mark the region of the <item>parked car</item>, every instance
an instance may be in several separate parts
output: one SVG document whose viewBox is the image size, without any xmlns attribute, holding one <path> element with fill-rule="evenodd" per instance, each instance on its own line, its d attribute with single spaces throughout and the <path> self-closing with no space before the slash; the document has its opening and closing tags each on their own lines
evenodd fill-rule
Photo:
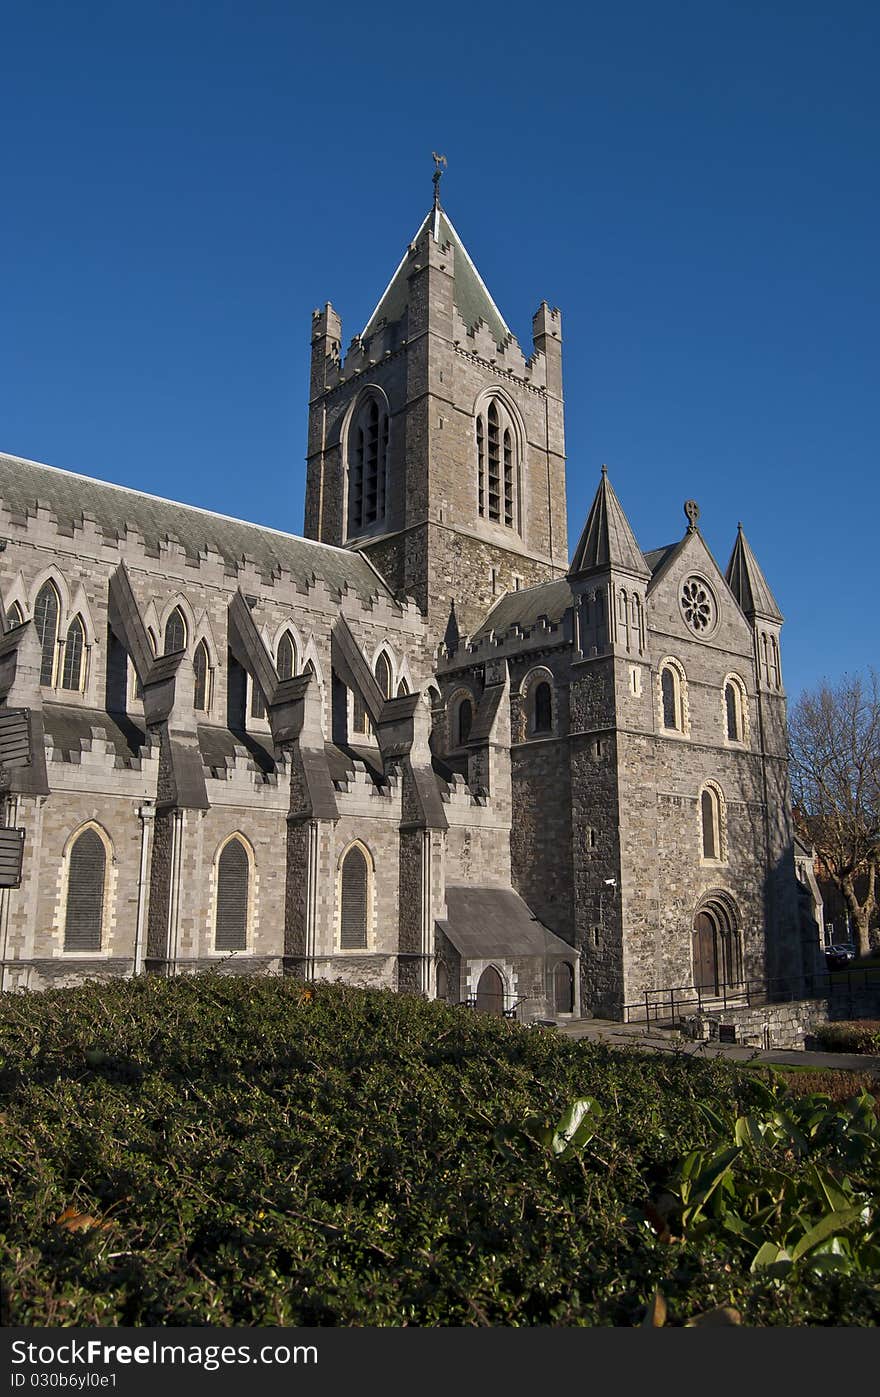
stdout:
<svg viewBox="0 0 880 1397">
<path fill-rule="evenodd" d="M 850 942 L 834 944 L 826 948 L 826 961 L 829 969 L 834 969 L 844 967 L 856 958 L 857 951 L 855 945 Z"/>
</svg>

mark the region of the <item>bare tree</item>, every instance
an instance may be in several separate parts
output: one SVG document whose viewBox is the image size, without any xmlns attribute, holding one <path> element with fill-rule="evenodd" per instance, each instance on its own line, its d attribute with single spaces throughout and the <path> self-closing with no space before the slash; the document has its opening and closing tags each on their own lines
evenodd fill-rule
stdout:
<svg viewBox="0 0 880 1397">
<path fill-rule="evenodd" d="M 865 675 L 845 676 L 834 686 L 823 680 L 816 689 L 804 692 L 790 712 L 789 728 L 792 784 L 797 825 L 815 848 L 831 880 L 840 890 L 857 931 L 860 954 L 871 952 L 869 930 L 880 889 L 880 680 L 872 668 Z"/>
</svg>

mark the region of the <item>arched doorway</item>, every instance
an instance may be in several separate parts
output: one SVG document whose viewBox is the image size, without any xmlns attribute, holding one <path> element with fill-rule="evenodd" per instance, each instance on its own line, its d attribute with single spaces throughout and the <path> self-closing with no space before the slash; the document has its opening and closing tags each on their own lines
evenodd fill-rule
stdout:
<svg viewBox="0 0 880 1397">
<path fill-rule="evenodd" d="M 494 967 L 490 966 L 483 971 L 477 986 L 476 1007 L 478 1011 L 499 1015 L 503 1015 L 504 1001 L 504 987 L 502 979 L 498 971 Z"/>
<path fill-rule="evenodd" d="M 554 991 L 555 1009 L 557 1013 L 572 1013 L 574 1009 L 574 979 L 572 965 L 566 962 L 561 962 L 555 967 L 554 978 Z"/>
<path fill-rule="evenodd" d="M 738 985 L 742 978 L 739 936 L 735 910 L 728 899 L 715 896 L 704 901 L 697 910 L 694 918 L 692 943 L 693 949 L 693 975 L 695 987 L 703 993 L 714 995 L 721 993 L 723 989 Z"/>
</svg>

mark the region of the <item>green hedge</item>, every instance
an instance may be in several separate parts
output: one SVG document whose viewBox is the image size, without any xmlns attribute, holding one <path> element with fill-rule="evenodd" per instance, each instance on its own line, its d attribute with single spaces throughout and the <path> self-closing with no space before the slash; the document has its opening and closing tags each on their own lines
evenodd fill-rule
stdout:
<svg viewBox="0 0 880 1397">
<path fill-rule="evenodd" d="M 752 1324 L 876 1324 L 879 1271 L 863 1260 L 860 1274 L 818 1274 L 796 1265 L 785 1278 L 749 1269 L 747 1245 L 730 1231 L 702 1223 L 683 1241 L 661 1244 L 645 1218 L 693 1149 L 707 1147 L 739 1112 L 779 1108 L 758 1076 L 721 1061 L 615 1052 L 467 1011 L 382 992 L 208 975 L 0 997 L 0 1261 L 5 1323 L 20 1325 L 539 1325 L 639 1325 L 658 1287 L 665 1298 L 670 1324 L 730 1303 Z M 587 1095 L 597 1103 L 597 1131 L 582 1148 L 553 1155 L 531 1117 L 552 1125 L 575 1098 Z M 875 1158 L 846 1161 L 848 1187 L 877 1189 Z M 737 1164 L 738 1187 L 767 1171 L 758 1154 L 743 1150 Z M 780 1166 L 806 1185 L 820 1158 L 788 1158 Z"/>
<path fill-rule="evenodd" d="M 861 1021 L 843 1021 L 819 1026 L 815 1031 L 815 1036 L 820 1047 L 829 1051 L 855 1054 L 880 1055 L 880 1020 L 863 1020 Z"/>
</svg>

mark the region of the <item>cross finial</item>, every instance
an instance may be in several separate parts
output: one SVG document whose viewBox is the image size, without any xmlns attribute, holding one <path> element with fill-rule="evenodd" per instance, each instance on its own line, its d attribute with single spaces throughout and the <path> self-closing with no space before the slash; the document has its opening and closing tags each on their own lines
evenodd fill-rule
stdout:
<svg viewBox="0 0 880 1397">
<path fill-rule="evenodd" d="M 690 499 L 685 502 L 684 509 L 689 524 L 688 531 L 691 532 L 696 531 L 697 523 L 700 517 L 700 510 L 696 500 Z"/>
<path fill-rule="evenodd" d="M 447 166 L 447 158 L 442 154 L 436 152 L 432 152 L 432 157 L 435 164 L 435 171 L 433 176 L 434 194 L 434 209 L 439 208 L 439 188 L 442 175 L 442 168 Z"/>
</svg>

